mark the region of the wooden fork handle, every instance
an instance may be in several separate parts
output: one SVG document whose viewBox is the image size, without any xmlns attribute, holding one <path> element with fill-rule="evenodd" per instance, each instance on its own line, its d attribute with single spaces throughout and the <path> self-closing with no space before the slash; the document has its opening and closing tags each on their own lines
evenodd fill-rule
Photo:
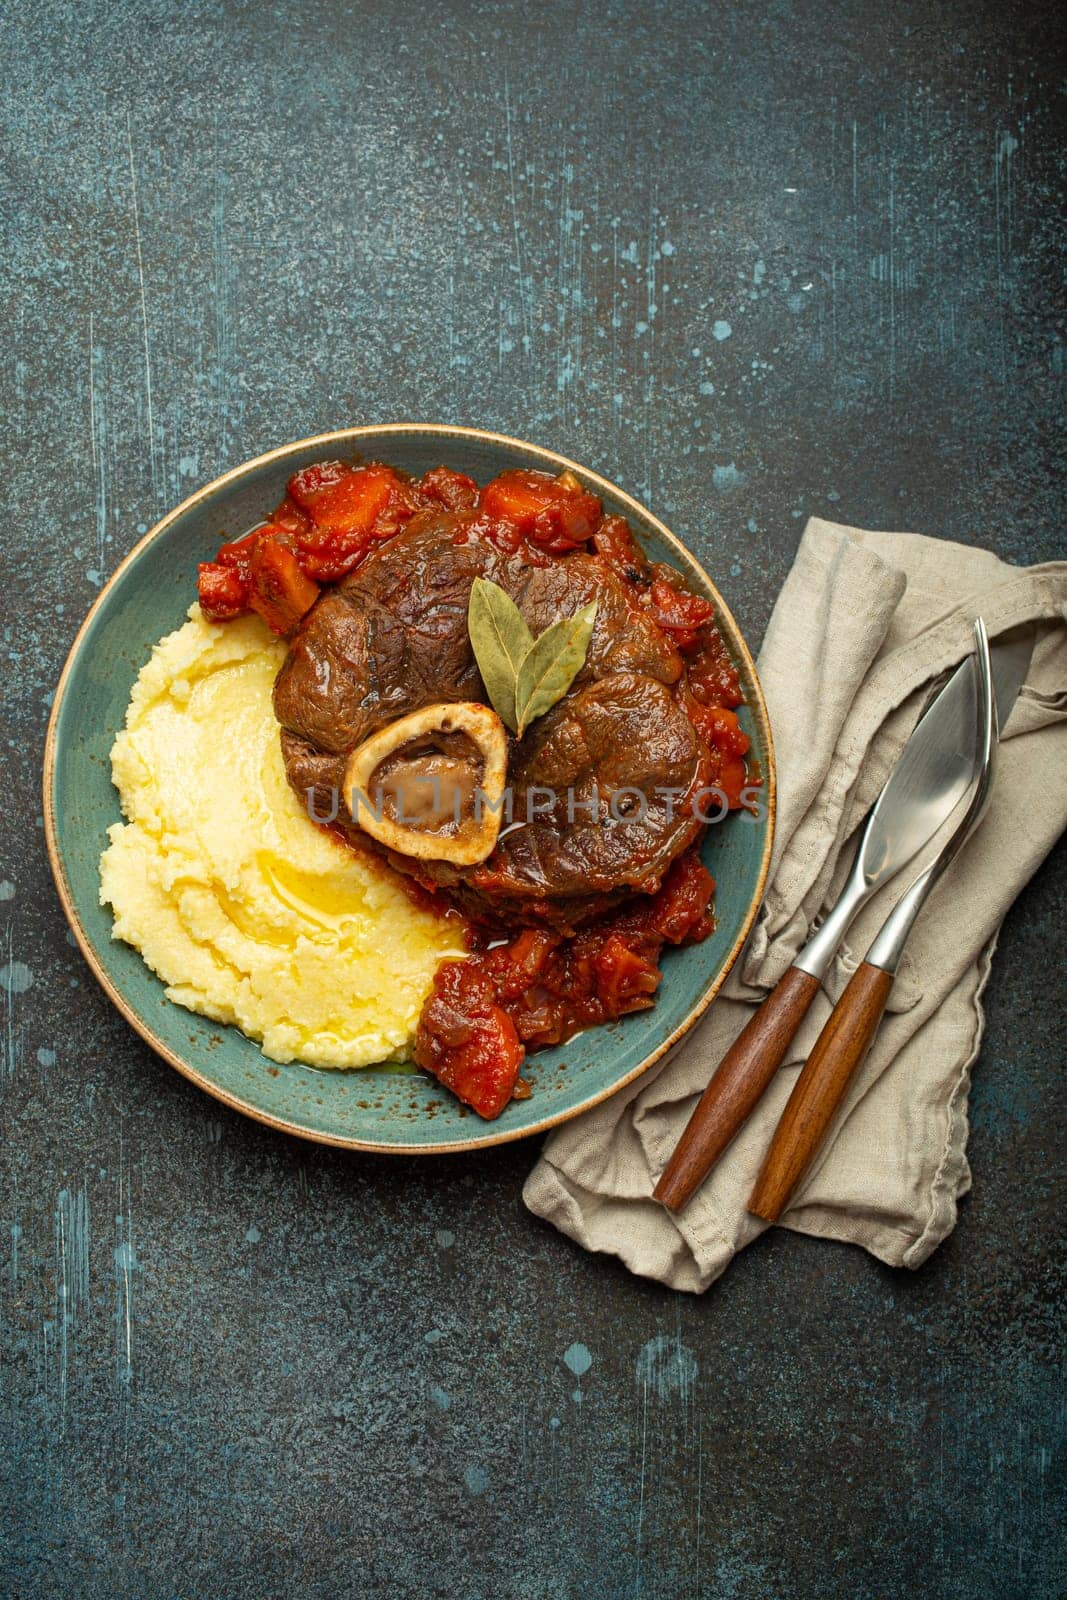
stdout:
<svg viewBox="0 0 1067 1600">
<path fill-rule="evenodd" d="M 744 1028 L 722 1060 L 693 1113 L 655 1188 L 655 1198 L 673 1211 L 681 1211 L 748 1118 L 777 1071 L 820 986 L 818 979 L 796 967 L 790 967 Z"/>
<path fill-rule="evenodd" d="M 823 1029 L 796 1082 L 780 1120 L 746 1209 L 768 1222 L 777 1222 L 819 1149 L 854 1076 L 865 1057 L 880 1022 L 893 981 L 893 974 L 865 962 L 854 974 Z"/>
</svg>

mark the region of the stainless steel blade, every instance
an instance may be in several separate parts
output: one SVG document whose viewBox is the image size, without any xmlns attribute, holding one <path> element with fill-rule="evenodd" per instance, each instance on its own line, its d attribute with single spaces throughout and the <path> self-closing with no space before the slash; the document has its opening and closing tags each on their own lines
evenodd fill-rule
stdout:
<svg viewBox="0 0 1067 1600">
<path fill-rule="evenodd" d="M 975 623 L 976 651 L 974 672 L 977 716 L 967 805 L 933 858 L 901 897 L 872 943 L 865 959 L 868 964 L 895 974 L 911 929 L 933 886 L 950 865 L 980 823 L 990 801 L 999 745 L 999 715 L 993 683 L 992 664 L 984 625 L 980 617 Z"/>
<path fill-rule="evenodd" d="M 895 873 L 924 848 L 959 803 L 970 786 L 973 769 L 973 734 L 976 712 L 973 666 L 969 657 L 956 670 L 917 724 L 869 817 L 857 854 L 857 864 L 870 885 L 878 884 Z M 1028 668 L 1033 645 L 1033 631 L 1027 627 L 1004 636 L 990 649 L 994 691 L 1000 727 L 1006 723 Z"/>
<path fill-rule="evenodd" d="M 822 979 L 840 942 L 860 907 L 874 892 L 926 846 L 959 805 L 971 786 L 974 768 L 974 731 L 977 713 L 974 672 L 970 656 L 956 670 L 920 718 L 866 822 L 851 872 L 836 904 L 826 914 L 819 928 L 795 959 L 794 966 Z M 1005 725 L 1026 674 L 1033 646 L 1033 630 L 1027 627 L 1002 635 L 990 652 L 994 693 L 1000 727 Z"/>
</svg>

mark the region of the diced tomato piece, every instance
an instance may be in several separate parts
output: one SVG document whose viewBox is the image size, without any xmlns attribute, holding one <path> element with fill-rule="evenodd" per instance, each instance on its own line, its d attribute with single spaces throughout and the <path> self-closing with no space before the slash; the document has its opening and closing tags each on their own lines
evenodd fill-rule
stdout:
<svg viewBox="0 0 1067 1600">
<path fill-rule="evenodd" d="M 272 526 L 282 531 L 293 534 L 305 531 L 310 520 L 306 513 L 287 496 L 273 513 L 271 519 Z"/>
<path fill-rule="evenodd" d="M 738 673 L 722 638 L 714 624 L 709 624 L 700 630 L 697 650 L 690 659 L 687 670 L 687 678 L 690 689 L 698 700 L 709 706 L 733 708 L 741 704 L 743 699 Z"/>
<path fill-rule="evenodd" d="M 198 596 L 201 609 L 209 620 L 219 623 L 232 620 L 248 610 L 249 584 L 235 568 L 222 565 L 217 562 L 199 563 L 198 576 Z"/>
<path fill-rule="evenodd" d="M 747 769 L 744 757 L 734 755 L 724 757 L 718 778 L 718 787 L 723 791 L 730 809 L 738 809 L 741 805 L 742 790 L 746 787 Z"/>
<path fill-rule="evenodd" d="M 271 530 L 268 524 L 253 530 L 237 540 L 221 544 L 216 556 L 216 563 L 239 573 L 246 584 L 250 578 L 252 556 L 262 535 Z"/>
<path fill-rule="evenodd" d="M 587 542 L 602 518 L 602 506 L 598 498 L 580 488 L 576 489 L 544 473 L 512 468 L 492 480 L 481 492 L 481 506 L 489 516 L 513 524 L 534 543 L 554 553 L 564 553 Z"/>
<path fill-rule="evenodd" d="M 388 540 L 401 530 L 416 512 L 427 507 L 427 499 L 418 483 L 403 478 L 397 477 L 390 491 L 389 497 L 384 507 L 376 516 L 370 532 L 375 540 Z"/>
<path fill-rule="evenodd" d="M 737 714 L 731 709 L 710 706 L 703 709 L 701 716 L 701 729 L 709 745 L 733 756 L 744 756 L 749 750 L 749 739 L 739 725 Z"/>
<path fill-rule="evenodd" d="M 651 613 L 658 625 L 672 634 L 678 648 L 683 651 L 691 650 L 696 643 L 699 629 L 712 620 L 714 608 L 708 600 L 677 588 L 666 579 L 657 576 L 651 586 Z"/>
<path fill-rule="evenodd" d="M 608 1010 L 607 1015 L 620 1015 L 649 1006 L 653 995 L 660 981 L 661 975 L 654 959 L 650 961 L 638 952 L 630 948 L 621 935 L 616 933 L 609 936 L 594 959 L 599 995 Z"/>
<path fill-rule="evenodd" d="M 514 1095 L 519 1068 L 526 1054 L 510 1016 L 495 1000 L 492 984 L 472 961 L 446 961 L 439 967 L 430 996 L 423 1007 L 414 1052 L 416 1063 L 434 1076 L 487 1121 L 498 1117 Z"/>
<path fill-rule="evenodd" d="M 479 491 L 477 483 L 470 477 L 442 465 L 427 471 L 419 481 L 419 487 L 424 496 L 450 510 L 470 509 L 477 505 Z"/>
<path fill-rule="evenodd" d="M 741 803 L 741 793 L 747 782 L 747 767 L 745 759 L 751 742 L 740 727 L 736 713 L 732 710 L 721 706 L 705 706 L 691 697 L 687 700 L 687 710 L 691 721 L 703 738 L 716 759 L 710 782 L 723 791 L 729 809 L 737 809 Z"/>
<path fill-rule="evenodd" d="M 653 901 L 649 921 L 661 937 L 669 943 L 699 942 L 710 934 L 714 926 L 709 909 L 715 887 L 714 879 L 704 866 L 696 850 L 691 850 L 673 864 Z"/>
<path fill-rule="evenodd" d="M 288 484 L 288 496 L 320 528 L 327 528 L 338 533 L 368 533 L 378 514 L 384 510 L 399 479 L 392 468 L 380 465 L 356 468 L 344 463 L 335 461 L 314 464 L 293 475 Z"/>
<path fill-rule="evenodd" d="M 475 519 L 469 531 L 471 537 L 487 541 L 495 546 L 505 554 L 513 554 L 521 549 L 528 551 L 530 547 L 523 532 L 514 524 L 496 519 L 483 512 Z"/>
<path fill-rule="evenodd" d="M 638 582 L 647 576 L 649 565 L 648 560 L 626 520 L 617 516 L 605 516 L 592 534 L 592 541 L 595 552 L 631 582 Z"/>
<path fill-rule="evenodd" d="M 311 520 L 294 532 L 301 567 L 308 576 L 320 582 L 334 582 L 355 568 L 376 540 L 391 537 L 418 506 L 411 487 L 391 468 L 379 465 L 355 468 L 337 461 L 310 466 L 289 480 L 289 497 Z"/>
<path fill-rule="evenodd" d="M 289 634 L 314 603 L 320 592 L 319 586 L 304 574 L 292 549 L 279 538 L 260 539 L 252 559 L 249 603 L 263 618 L 274 633 L 284 637 Z"/>
<path fill-rule="evenodd" d="M 320 584 L 336 582 L 355 569 L 373 546 L 374 540 L 370 533 L 342 533 L 312 527 L 306 536 L 300 536 L 298 547 L 300 565 L 307 575 Z"/>
<path fill-rule="evenodd" d="M 515 999 L 540 978 L 552 951 L 559 945 L 561 936 L 534 928 L 528 928 L 521 932 L 505 946 L 489 952 L 485 959 L 485 967 L 495 980 L 495 990 L 500 999 Z"/>
</svg>

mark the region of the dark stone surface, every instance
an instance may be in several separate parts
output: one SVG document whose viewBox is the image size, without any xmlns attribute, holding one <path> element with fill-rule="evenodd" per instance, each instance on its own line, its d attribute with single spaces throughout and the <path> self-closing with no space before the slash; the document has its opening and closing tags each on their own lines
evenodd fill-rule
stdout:
<svg viewBox="0 0 1067 1600">
<path fill-rule="evenodd" d="M 10 961 L 0 1098 L 3 1156 L 0 1594 L 31 1597 L 399 1596 L 793 1596 L 848 1600 L 1059 1595 L 1065 1576 L 1056 1545 L 1061 1429 L 1057 1303 L 1064 1038 L 1061 1015 L 1065 853 L 1061 847 L 1009 916 L 987 997 L 989 1026 L 973 1094 L 973 1188 L 951 1241 L 915 1276 L 888 1272 L 856 1249 L 768 1235 L 701 1301 L 675 1296 L 583 1254 L 520 1209 L 533 1146 L 428 1164 L 356 1158 L 287 1141 L 222 1110 L 154 1059 L 107 1004 L 67 938 L 40 844 L 38 772 L 50 692 L 80 616 L 136 534 L 197 484 L 280 441 L 363 420 L 456 420 L 522 434 L 604 470 L 651 503 L 703 556 L 756 641 L 809 513 L 978 541 L 1024 563 L 1062 555 L 1062 331 L 1056 297 L 1062 123 L 1056 124 L 1053 5 L 816 3 L 628 4 L 265 5 L 93 3 L 9 7 L 0 52 L 6 137 L 3 271 L 12 288 L 1 376 L 6 443 L 4 761 L 0 929 Z"/>
</svg>

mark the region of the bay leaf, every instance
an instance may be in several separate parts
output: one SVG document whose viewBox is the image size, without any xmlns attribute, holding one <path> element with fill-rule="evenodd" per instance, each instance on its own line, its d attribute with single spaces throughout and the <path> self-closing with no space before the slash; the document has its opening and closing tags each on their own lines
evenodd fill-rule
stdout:
<svg viewBox="0 0 1067 1600">
<path fill-rule="evenodd" d="M 475 657 L 492 706 L 512 732 L 519 733 L 516 709 L 516 687 L 519 668 L 535 644 L 529 628 L 511 597 L 495 583 L 479 577 L 474 580 L 468 606 L 468 630 Z"/>
<path fill-rule="evenodd" d="M 597 602 L 593 601 L 570 617 L 559 619 L 544 631 L 524 656 L 518 670 L 515 689 L 516 731 L 521 738 L 529 725 L 553 706 L 567 691 L 585 661 L 597 610 Z"/>
</svg>

